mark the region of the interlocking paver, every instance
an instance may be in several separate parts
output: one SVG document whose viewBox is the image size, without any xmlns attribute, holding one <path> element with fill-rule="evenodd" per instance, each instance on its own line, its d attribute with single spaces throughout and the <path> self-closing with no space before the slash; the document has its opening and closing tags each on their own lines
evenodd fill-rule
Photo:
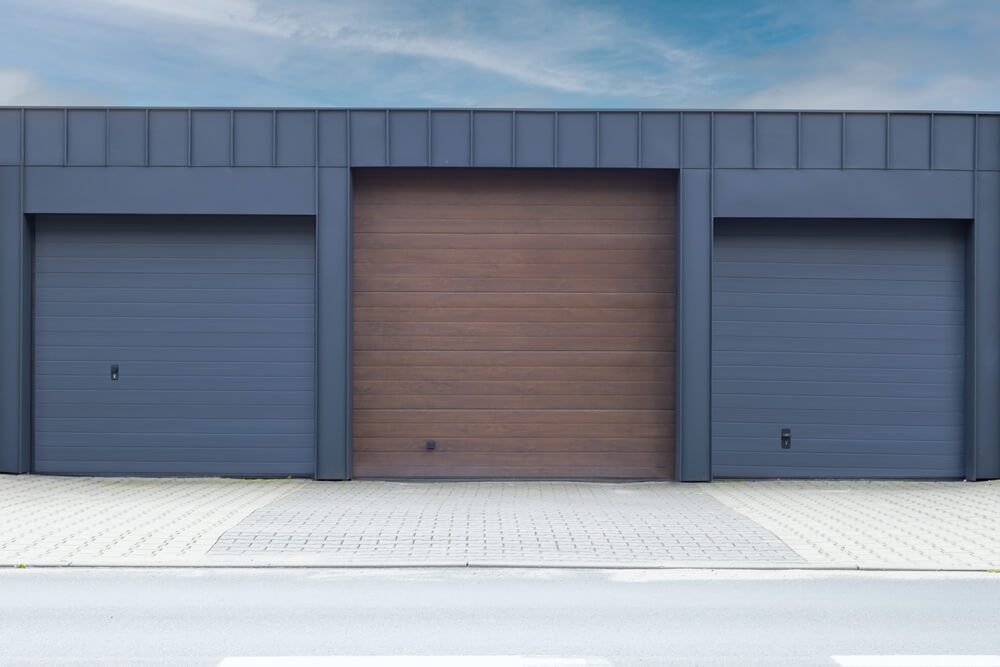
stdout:
<svg viewBox="0 0 1000 667">
<path fill-rule="evenodd" d="M 24 475 L 0 475 L 0 563 L 63 564 L 83 560 L 90 562 L 149 562 L 152 555 L 169 552 L 173 563 L 196 562 L 210 549 L 220 534 L 258 508 L 305 484 L 303 480 L 268 480 L 264 481 L 205 479 L 116 478 L 60 477 Z"/>
<path fill-rule="evenodd" d="M 805 480 L 762 480 L 758 481 L 721 481 L 700 485 L 702 489 L 726 505 L 767 529 L 811 563 L 878 567 L 967 568 L 1000 569 L 1000 481 L 968 483 L 951 482 Z"/>
<path fill-rule="evenodd" d="M 326 564 L 418 563 L 432 558 L 472 563 L 485 558 L 543 565 L 602 563 L 653 563 L 666 564 L 693 561 L 737 562 L 764 544 L 771 548 L 770 561 L 800 564 L 802 558 L 756 524 L 731 511 L 694 486 L 671 483 L 499 482 L 369 482 L 308 485 L 253 513 L 221 537 L 209 556 L 254 555 L 278 564 L 304 546 Z M 304 524 L 311 528 L 304 536 L 299 532 Z"/>
<path fill-rule="evenodd" d="M 999 569 L 1000 560 L 1000 483 L 792 481 L 716 482 L 712 484 L 544 482 L 359 482 L 337 483 L 290 480 L 257 481 L 218 479 L 77 478 L 0 475 L 0 563 L 138 565 L 410 565 L 693 566 L 817 566 Z"/>
</svg>

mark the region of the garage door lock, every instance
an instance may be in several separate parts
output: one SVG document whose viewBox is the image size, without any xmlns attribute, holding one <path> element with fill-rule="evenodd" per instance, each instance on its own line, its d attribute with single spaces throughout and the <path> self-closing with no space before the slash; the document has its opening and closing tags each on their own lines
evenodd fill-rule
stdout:
<svg viewBox="0 0 1000 667">
<path fill-rule="evenodd" d="M 436 442 L 432 440 L 428 440 L 427 442 L 426 440 L 426 449 L 429 450 L 434 450 L 436 447 Z"/>
<path fill-rule="evenodd" d="M 112 381 L 117 381 L 119 376 L 119 365 L 111 365 L 110 375 Z"/>
<path fill-rule="evenodd" d="M 782 428 L 781 431 L 781 435 L 780 440 L 782 449 L 791 449 L 791 430 L 788 428 Z"/>
</svg>

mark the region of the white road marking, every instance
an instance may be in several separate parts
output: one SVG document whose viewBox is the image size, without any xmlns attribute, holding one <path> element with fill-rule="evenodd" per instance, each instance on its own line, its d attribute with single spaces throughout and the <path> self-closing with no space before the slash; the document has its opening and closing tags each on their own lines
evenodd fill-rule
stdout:
<svg viewBox="0 0 1000 667">
<path fill-rule="evenodd" d="M 834 661 L 842 667 L 1000 667 L 1000 655 L 852 655 L 848 656 L 831 656 Z"/>
<path fill-rule="evenodd" d="M 244 657 L 227 657 L 218 663 L 218 667 L 436 667 L 614 667 L 614 663 L 603 658 L 581 657 L 509 656 L 248 656 Z"/>
</svg>

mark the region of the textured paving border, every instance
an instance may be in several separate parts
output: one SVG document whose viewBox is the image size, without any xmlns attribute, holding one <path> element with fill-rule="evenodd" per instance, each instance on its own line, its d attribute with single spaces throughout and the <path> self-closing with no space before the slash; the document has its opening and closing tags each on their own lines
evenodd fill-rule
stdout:
<svg viewBox="0 0 1000 667">
<path fill-rule="evenodd" d="M 64 477 L 25 475 L 0 475 L 0 564 L 30 563 L 36 565 L 103 564 L 195 564 L 205 555 L 221 534 L 255 510 L 306 484 L 305 480 L 249 480 L 206 478 L 185 479 Z"/>
<path fill-rule="evenodd" d="M 768 529 L 812 564 L 871 569 L 1000 570 L 1000 481 L 984 482 L 849 481 L 833 480 L 762 480 L 758 481 L 719 481 L 699 486 L 722 503 Z"/>
</svg>

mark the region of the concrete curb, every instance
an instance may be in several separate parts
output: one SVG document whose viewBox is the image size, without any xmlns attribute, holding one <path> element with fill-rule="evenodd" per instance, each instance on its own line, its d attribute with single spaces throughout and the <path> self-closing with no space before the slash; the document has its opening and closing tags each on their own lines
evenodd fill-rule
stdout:
<svg viewBox="0 0 1000 667">
<path fill-rule="evenodd" d="M 852 563 L 834 564 L 679 561 L 666 563 L 618 563 L 598 562 L 580 563 L 468 561 L 450 561 L 414 563 L 410 561 L 327 563 L 276 559 L 263 561 L 223 562 L 210 562 L 200 559 L 192 562 L 108 561 L 43 561 L 16 563 L 0 561 L 0 569 L 55 569 L 68 568 L 91 569 L 292 569 L 382 570 L 389 569 L 524 569 L 547 570 L 723 570 L 778 571 L 929 572 L 967 572 L 1000 573 L 1000 569 L 989 567 L 955 566 L 951 567 Z"/>
</svg>

